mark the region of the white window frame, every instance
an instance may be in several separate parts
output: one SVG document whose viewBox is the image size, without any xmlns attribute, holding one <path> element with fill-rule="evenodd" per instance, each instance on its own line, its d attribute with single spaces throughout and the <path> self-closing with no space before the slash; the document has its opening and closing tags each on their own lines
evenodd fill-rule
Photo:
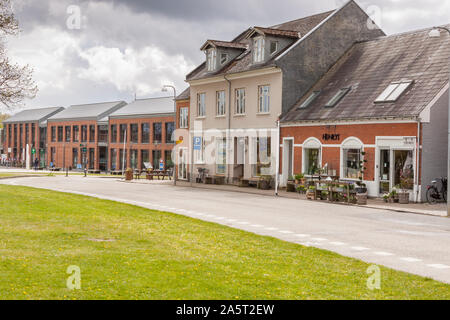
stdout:
<svg viewBox="0 0 450 320">
<path fill-rule="evenodd" d="M 223 53 L 223 51 L 220 55 L 220 61 L 221 65 L 224 65 L 228 60 L 228 53 Z"/>
<path fill-rule="evenodd" d="M 359 139 L 355 137 L 349 137 L 343 141 L 341 145 L 340 152 L 340 179 L 342 180 L 353 181 L 358 181 L 361 179 L 357 178 L 349 178 L 344 176 L 344 153 L 346 150 L 350 150 L 354 149 L 356 150 L 360 150 L 360 153 L 364 152 L 364 146 L 363 142 Z M 361 154 L 360 157 L 360 161 L 364 161 L 364 156 Z M 364 176 L 362 176 L 363 178 L 364 180 Z"/>
<path fill-rule="evenodd" d="M 279 42 L 277 41 L 270 41 L 270 46 L 269 51 L 270 49 L 270 54 L 273 55 L 278 52 L 279 46 Z M 272 49 L 272 44 L 275 44 L 275 49 L 273 52 Z"/>
<path fill-rule="evenodd" d="M 197 116 L 200 117 L 205 117 L 206 115 L 206 93 L 198 93 L 197 96 Z"/>
<path fill-rule="evenodd" d="M 254 38 L 253 43 L 253 62 L 256 63 L 260 63 L 264 61 L 265 38 L 263 36 L 259 36 L 259 37 Z"/>
<path fill-rule="evenodd" d="M 235 115 L 245 115 L 246 110 L 245 109 L 245 97 L 246 93 L 245 92 L 245 88 L 237 88 L 239 89 L 235 89 Z"/>
<path fill-rule="evenodd" d="M 210 71 L 214 71 L 216 68 L 216 62 L 217 52 L 215 48 L 211 48 L 206 51 L 207 63 L 207 70 Z"/>
<path fill-rule="evenodd" d="M 319 154 L 318 165 L 321 169 L 322 165 L 322 145 L 321 141 L 314 137 L 309 137 L 311 138 L 306 139 L 302 145 L 302 171 L 305 175 L 310 176 L 307 172 L 306 163 L 306 151 L 312 149 L 317 149 L 319 150 Z"/>
<path fill-rule="evenodd" d="M 263 114 L 271 113 L 270 112 L 270 85 L 262 85 L 258 87 L 258 113 Z"/>
<path fill-rule="evenodd" d="M 216 116 L 220 117 L 225 116 L 226 112 L 225 101 L 226 97 L 225 96 L 225 91 L 223 90 L 216 92 Z"/>
<path fill-rule="evenodd" d="M 412 85 L 413 81 L 411 80 L 404 80 L 406 81 L 402 81 L 394 82 L 390 83 L 386 89 L 379 95 L 375 101 L 375 103 L 393 102 L 397 101 L 404 92 Z"/>
<path fill-rule="evenodd" d="M 187 107 L 181 107 L 180 110 L 180 115 L 179 124 L 182 129 L 188 128 L 189 114 L 189 108 Z"/>
</svg>

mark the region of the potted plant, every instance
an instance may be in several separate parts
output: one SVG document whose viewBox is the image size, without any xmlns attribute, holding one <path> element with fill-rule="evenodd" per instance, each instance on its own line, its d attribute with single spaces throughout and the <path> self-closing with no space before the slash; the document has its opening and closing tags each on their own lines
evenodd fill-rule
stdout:
<svg viewBox="0 0 450 320">
<path fill-rule="evenodd" d="M 306 195 L 307 199 L 314 200 L 316 200 L 316 190 L 315 186 L 309 186 L 307 190 Z"/>
<path fill-rule="evenodd" d="M 383 197 L 384 202 L 387 203 L 389 202 L 390 194 L 384 194 Z"/>
<path fill-rule="evenodd" d="M 125 172 L 125 179 L 126 181 L 130 181 L 133 180 L 133 170 L 131 168 L 127 168 Z"/>
<path fill-rule="evenodd" d="M 301 185 L 297 187 L 297 192 L 299 192 L 301 194 L 305 194 L 306 192 L 306 187 L 303 185 Z"/>
<path fill-rule="evenodd" d="M 259 188 L 263 190 L 269 190 L 271 186 L 272 178 L 271 176 L 261 176 L 259 182 Z"/>
<path fill-rule="evenodd" d="M 408 180 L 404 178 L 401 178 L 401 182 L 400 187 L 398 194 L 399 202 L 401 204 L 409 204 L 409 201 L 410 195 L 407 189 L 408 185 Z"/>
<path fill-rule="evenodd" d="M 294 177 L 295 180 L 295 184 L 300 185 L 298 184 L 304 185 L 305 183 L 305 179 L 304 174 L 296 174 Z"/>
<path fill-rule="evenodd" d="M 391 201 L 395 203 L 399 203 L 399 198 L 398 193 L 396 187 L 394 187 L 391 192 L 390 195 Z"/>
<path fill-rule="evenodd" d="M 295 184 L 291 181 L 290 180 L 287 184 L 286 191 L 289 192 L 295 192 L 296 188 L 295 189 Z"/>
</svg>

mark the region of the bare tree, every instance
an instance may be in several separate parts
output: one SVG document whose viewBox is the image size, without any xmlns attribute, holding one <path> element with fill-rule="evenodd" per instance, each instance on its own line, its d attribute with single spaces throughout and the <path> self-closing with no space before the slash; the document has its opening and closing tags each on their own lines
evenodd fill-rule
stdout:
<svg viewBox="0 0 450 320">
<path fill-rule="evenodd" d="M 20 66 L 17 64 L 11 63 L 7 55 L 5 46 L 7 36 L 16 35 L 20 32 L 18 22 L 15 17 L 11 7 L 11 0 L 0 0 L 0 103 L 4 104 L 7 108 L 12 108 L 21 104 L 22 101 L 26 98 L 34 98 L 38 90 L 36 84 L 32 78 L 33 71 L 28 65 L 24 66 Z"/>
</svg>

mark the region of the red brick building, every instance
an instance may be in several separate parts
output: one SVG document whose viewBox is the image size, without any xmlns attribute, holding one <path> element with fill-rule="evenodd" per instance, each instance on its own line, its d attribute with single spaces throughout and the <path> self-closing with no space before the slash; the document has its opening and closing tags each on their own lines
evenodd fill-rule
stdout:
<svg viewBox="0 0 450 320">
<path fill-rule="evenodd" d="M 85 165 L 89 170 L 96 171 L 106 171 L 108 168 L 108 139 L 109 135 L 108 128 L 108 116 L 126 105 L 124 101 L 111 102 L 71 106 L 63 111 L 56 114 L 48 119 L 47 124 L 47 166 L 52 166 L 58 168 L 83 169 Z"/>
<path fill-rule="evenodd" d="M 47 132 L 46 127 L 48 118 L 64 110 L 62 107 L 54 107 L 50 108 L 46 108 L 29 110 L 25 110 L 16 114 L 3 122 L 4 127 L 3 134 L 3 156 L 9 164 L 16 166 L 21 166 L 26 167 L 27 151 L 28 144 L 28 158 L 31 165 L 36 158 L 39 159 L 41 167 L 45 167 L 47 155 L 46 151 L 47 137 Z"/>
<path fill-rule="evenodd" d="M 113 113 L 109 117 L 109 135 L 110 139 L 109 150 L 109 155 L 110 171 L 120 171 L 123 169 L 129 168 L 142 170 L 149 167 L 155 168 L 159 168 L 162 160 L 165 169 L 173 168 L 173 159 L 172 154 L 175 143 L 174 138 L 175 124 L 174 120 L 175 114 L 173 97 L 162 97 L 164 98 L 139 99 Z"/>
<path fill-rule="evenodd" d="M 294 174 L 316 175 L 322 173 L 344 180 L 357 182 L 361 178 L 366 185 L 370 196 L 380 196 L 398 186 L 409 191 L 411 200 L 425 201 L 426 186 L 432 179 L 447 175 L 447 132 L 450 47 L 448 34 L 443 35 L 439 38 L 430 38 L 428 29 L 357 43 L 332 67 L 328 73 L 309 90 L 281 119 L 280 161 L 282 185 Z"/>
<path fill-rule="evenodd" d="M 177 110 L 176 119 L 176 136 L 175 138 L 177 142 L 176 152 L 177 160 L 177 179 L 182 180 L 188 180 L 190 167 L 189 166 L 190 159 L 189 156 L 189 117 L 190 95 L 190 89 L 186 88 L 176 99 L 176 106 Z"/>
</svg>

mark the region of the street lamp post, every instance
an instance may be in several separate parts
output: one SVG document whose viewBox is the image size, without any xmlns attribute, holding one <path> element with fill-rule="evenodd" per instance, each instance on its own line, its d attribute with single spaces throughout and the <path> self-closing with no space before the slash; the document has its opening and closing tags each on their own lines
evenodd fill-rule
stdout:
<svg viewBox="0 0 450 320">
<path fill-rule="evenodd" d="M 175 129 L 176 121 L 176 89 L 174 86 L 170 85 L 164 85 L 162 88 L 162 92 L 167 92 L 169 87 L 170 88 L 173 90 L 173 94 L 174 100 L 173 98 L 174 104 L 174 127 Z M 176 157 L 174 154 L 174 159 L 172 159 L 173 167 L 173 176 L 174 186 L 176 186 L 176 177 L 177 177 L 176 173 L 176 169 L 175 167 L 176 163 L 175 159 Z"/>
<path fill-rule="evenodd" d="M 448 135 L 448 148 L 447 169 L 447 178 L 450 178 L 450 91 L 449 93 L 449 97 L 448 118 L 448 129 L 447 127 Z M 440 30 L 442 30 L 447 31 L 450 36 L 450 29 L 446 27 L 436 27 L 429 33 L 429 37 L 436 38 L 440 37 Z M 450 190 L 447 186 L 447 216 L 449 216 L 450 218 Z M 449 76 L 450 74 L 450 69 L 449 71 Z M 450 82 L 450 77 L 449 80 Z"/>
</svg>

